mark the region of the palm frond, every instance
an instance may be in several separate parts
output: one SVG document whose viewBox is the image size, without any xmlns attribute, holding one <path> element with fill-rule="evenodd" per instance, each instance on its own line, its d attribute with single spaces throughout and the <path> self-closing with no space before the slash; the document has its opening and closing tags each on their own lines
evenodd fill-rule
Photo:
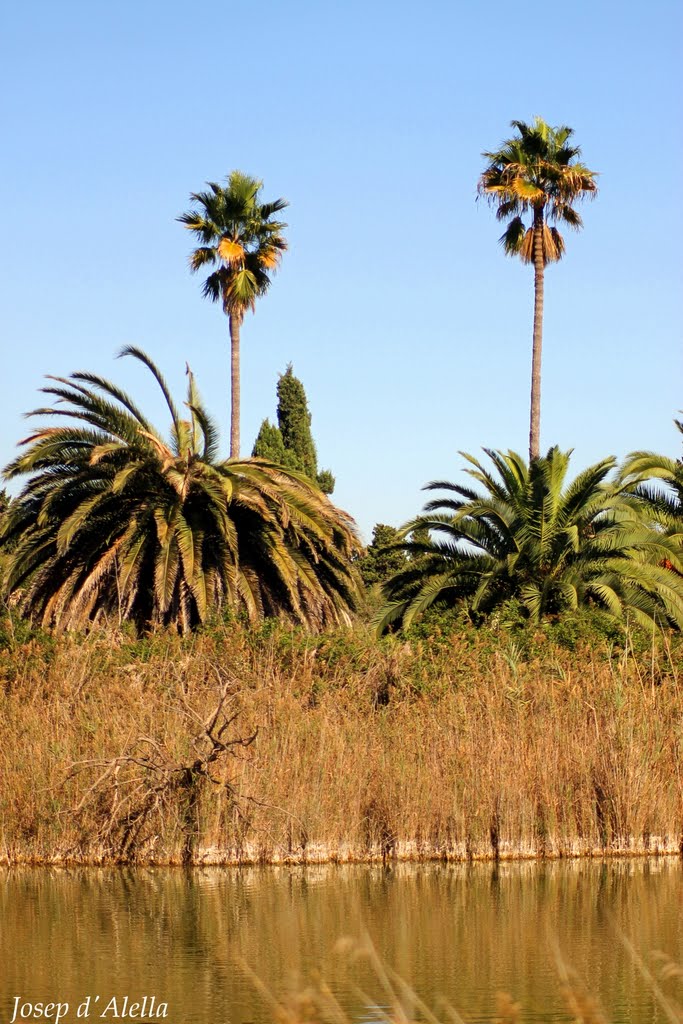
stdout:
<svg viewBox="0 0 683 1024">
<path fill-rule="evenodd" d="M 585 198 L 593 198 L 597 191 L 596 174 L 580 161 L 580 148 L 567 144 L 574 132 L 567 126 L 552 126 L 537 116 L 531 124 L 516 119 L 511 124 L 518 134 L 503 142 L 498 150 L 482 153 L 487 164 L 480 176 L 477 187 L 478 195 L 486 197 L 496 209 L 497 219 L 510 223 L 500 240 L 507 255 L 519 255 L 525 263 L 533 262 L 533 230 L 524 228 L 521 216 L 525 211 L 540 211 L 543 220 L 560 221 L 577 230 L 583 224 L 574 206 Z M 543 247 L 545 263 L 559 261 L 564 251 L 564 241 L 559 233 L 548 230 L 544 222 Z"/>
<path fill-rule="evenodd" d="M 163 395 L 172 418 L 173 425 L 177 432 L 180 418 L 176 407 L 167 384 L 161 372 L 151 358 L 142 350 L 135 346 L 127 345 L 122 348 L 118 355 L 119 358 L 130 356 L 136 359 L 148 368 L 157 382 Z"/>
</svg>

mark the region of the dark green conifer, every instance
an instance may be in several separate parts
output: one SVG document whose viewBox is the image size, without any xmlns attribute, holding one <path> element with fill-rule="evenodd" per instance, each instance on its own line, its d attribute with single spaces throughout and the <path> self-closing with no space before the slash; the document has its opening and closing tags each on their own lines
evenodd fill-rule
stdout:
<svg viewBox="0 0 683 1024">
<path fill-rule="evenodd" d="M 372 541 L 359 560 L 358 564 L 363 581 L 367 587 L 383 583 L 397 573 L 405 570 L 408 566 L 408 560 L 404 549 L 394 547 L 402 542 L 400 530 L 387 524 L 377 523 L 373 529 Z"/>
<path fill-rule="evenodd" d="M 278 423 L 285 450 L 293 452 L 299 463 L 300 470 L 314 480 L 317 476 L 317 454 L 311 431 L 311 415 L 308 409 L 306 395 L 301 381 L 293 375 L 293 368 L 290 362 L 284 374 L 280 375 L 277 386 L 278 406 Z"/>
<path fill-rule="evenodd" d="M 265 419 L 262 423 L 252 451 L 252 456 L 267 459 L 270 461 L 283 465 L 285 464 L 285 449 L 281 433 L 278 427 L 270 423 L 269 419 Z"/>
<path fill-rule="evenodd" d="M 302 382 L 293 375 L 292 364 L 288 364 L 284 374 L 280 375 L 277 386 L 278 406 L 277 410 L 278 426 L 274 426 L 267 420 L 263 421 L 251 455 L 267 458 L 291 469 L 300 471 L 313 480 L 324 493 L 331 494 L 335 485 L 335 478 L 329 470 L 318 471 L 316 447 L 311 432 L 311 416 Z"/>
</svg>

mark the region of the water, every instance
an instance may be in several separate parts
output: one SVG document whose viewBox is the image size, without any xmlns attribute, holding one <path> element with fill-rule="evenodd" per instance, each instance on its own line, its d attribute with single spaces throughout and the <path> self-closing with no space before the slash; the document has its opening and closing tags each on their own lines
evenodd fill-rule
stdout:
<svg viewBox="0 0 683 1024">
<path fill-rule="evenodd" d="M 348 867 L 236 869 L 14 869 L 0 873 L 0 1024 L 9 1024 L 16 1003 L 69 1002 L 69 1012 L 60 1024 L 77 1024 L 76 1007 L 90 994 L 92 1001 L 88 1024 L 95 1024 L 113 996 L 120 1002 L 103 1020 L 122 1020 L 122 998 L 152 997 L 167 1004 L 169 1024 L 265 1024 L 274 1018 L 244 964 L 268 990 L 279 995 L 320 967 L 354 1021 L 376 1021 L 387 998 L 365 959 L 352 964 L 334 949 L 341 936 L 369 937 L 383 962 L 398 972 L 435 1009 L 443 996 L 469 1021 L 492 1021 L 496 1015 L 496 992 L 505 990 L 523 1005 L 523 1021 L 569 1021 L 558 980 L 557 953 L 600 999 L 609 1021 L 652 1024 L 665 1019 L 622 936 L 628 937 L 652 969 L 656 950 L 683 964 L 683 868 L 678 860 L 453 866 Z M 683 1000 L 675 978 L 665 988 Z"/>
</svg>

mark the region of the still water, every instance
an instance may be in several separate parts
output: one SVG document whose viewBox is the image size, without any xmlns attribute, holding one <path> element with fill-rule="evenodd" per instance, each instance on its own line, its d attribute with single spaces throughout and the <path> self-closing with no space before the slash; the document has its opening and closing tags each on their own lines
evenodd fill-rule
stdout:
<svg viewBox="0 0 683 1024">
<path fill-rule="evenodd" d="M 267 989 L 280 996 L 320 967 L 353 1021 L 377 1021 L 387 1000 L 365 959 L 351 963 L 335 949 L 341 936 L 370 939 L 383 962 L 398 972 L 436 1010 L 444 998 L 469 1022 L 495 1020 L 497 991 L 506 991 L 522 1004 L 524 1021 L 565 1021 L 571 1019 L 559 991 L 558 959 L 573 969 L 600 1001 L 609 1021 L 652 1024 L 665 1018 L 624 939 L 629 939 L 648 967 L 658 971 L 657 950 L 683 964 L 683 868 L 678 860 L 618 862 L 449 866 L 346 867 L 235 869 L 12 869 L 0 873 L 0 1024 L 9 1024 L 16 1008 L 48 1002 L 70 1003 L 62 1024 L 77 1024 L 76 1008 L 90 995 L 89 1024 L 101 1020 L 100 1012 L 116 996 L 116 1007 L 103 1020 L 123 1020 L 123 996 L 134 1002 L 148 996 L 146 1020 L 165 1002 L 168 1024 L 269 1024 L 274 1017 L 245 967 L 252 969 Z M 665 992 L 683 1000 L 680 979 L 665 981 Z"/>
</svg>

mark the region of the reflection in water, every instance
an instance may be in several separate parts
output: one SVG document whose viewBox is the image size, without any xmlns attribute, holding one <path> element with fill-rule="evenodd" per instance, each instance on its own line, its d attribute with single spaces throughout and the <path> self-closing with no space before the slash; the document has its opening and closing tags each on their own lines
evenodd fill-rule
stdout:
<svg viewBox="0 0 683 1024">
<path fill-rule="evenodd" d="M 100 996 L 100 1007 L 113 996 L 153 996 L 169 1004 L 168 1024 L 260 1024 L 272 1018 L 240 965 L 245 962 L 277 994 L 320 966 L 356 1020 L 369 1019 L 361 997 L 349 993 L 355 983 L 381 1004 L 381 990 L 362 961 L 350 967 L 333 952 L 337 938 L 368 934 L 380 955 L 434 1007 L 443 995 L 471 1022 L 494 1019 L 496 991 L 508 991 L 524 1007 L 524 1020 L 566 1020 L 552 951 L 554 946 L 600 999 L 611 1021 L 652 1022 L 662 1018 L 637 968 L 619 940 L 622 931 L 645 955 L 660 949 L 679 962 L 683 961 L 683 871 L 678 860 L 620 862 L 433 866 L 217 869 L 14 869 L 0 873 L 0 1024 L 8 1024 L 16 995 L 29 1001 L 68 1000 L 73 1008 L 87 995 Z M 64 1024 L 76 1024 L 74 1009 Z"/>
</svg>

